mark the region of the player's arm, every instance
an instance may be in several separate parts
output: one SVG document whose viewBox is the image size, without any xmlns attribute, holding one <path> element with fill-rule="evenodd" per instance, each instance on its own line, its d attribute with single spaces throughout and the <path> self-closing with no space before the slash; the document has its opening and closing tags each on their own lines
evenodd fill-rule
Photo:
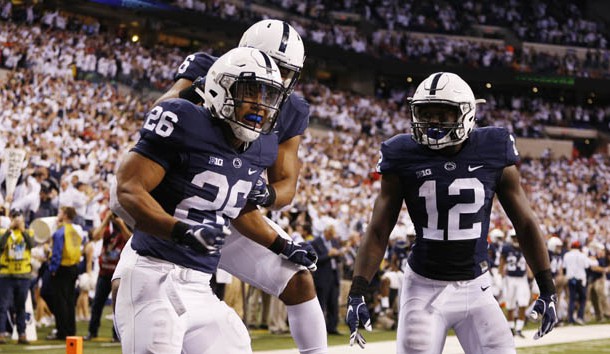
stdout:
<svg viewBox="0 0 610 354">
<path fill-rule="evenodd" d="M 246 204 L 238 217 L 231 221 L 231 225 L 244 236 L 260 244 L 265 247 L 270 247 L 278 235 L 276 231 L 265 221 L 262 215 L 257 207 L 251 204 Z"/>
<path fill-rule="evenodd" d="M 278 156 L 274 164 L 267 169 L 267 174 L 269 182 L 275 191 L 276 198 L 269 207 L 272 209 L 280 209 L 285 206 L 290 204 L 295 196 L 298 178 L 302 164 L 298 156 L 298 150 L 302 136 L 298 135 L 286 140 L 279 145 L 278 150 Z"/>
<path fill-rule="evenodd" d="M 246 204 L 238 217 L 231 222 L 233 226 L 244 236 L 266 247 L 275 253 L 292 262 L 306 267 L 312 271 L 316 271 L 317 256 L 315 251 L 309 243 L 296 244 L 289 240 L 281 236 L 265 221 L 257 207 L 251 204 Z"/>
<path fill-rule="evenodd" d="M 383 175 L 381 182 L 381 191 L 375 202 L 370 223 L 367 228 L 361 244 L 358 250 L 354 270 L 354 278 L 359 276 L 365 278 L 368 283 L 371 280 L 378 269 L 381 262 L 384 256 L 390 234 L 395 225 L 402 206 L 403 199 L 398 175 L 393 174 Z"/>
<path fill-rule="evenodd" d="M 536 301 L 530 316 L 534 320 L 542 319 L 540 327 L 533 339 L 538 339 L 550 332 L 558 321 L 556 310 L 557 296 L 550 269 L 549 255 L 537 220 L 520 184 L 520 176 L 516 167 L 512 165 L 504 168 L 497 191 L 499 200 L 513 225 L 525 258 L 533 273 L 540 290 L 540 296 Z"/>
<path fill-rule="evenodd" d="M 370 281 L 378 269 L 385 252 L 390 234 L 395 225 L 402 206 L 402 197 L 401 186 L 398 175 L 388 174 L 382 176 L 381 185 L 381 190 L 375 202 L 370 223 L 367 228 L 356 256 L 353 279 L 348 298 L 348 307 L 346 321 L 350 330 L 350 345 L 357 344 L 363 348 L 366 342 L 363 336 L 358 331 L 358 327 L 361 321 L 367 331 L 372 331 L 370 316 L 364 298 Z"/>
<path fill-rule="evenodd" d="M 538 225 L 538 221 L 527 199 L 524 191 L 520 184 L 520 175 L 515 165 L 512 165 L 504 168 L 497 193 L 499 200 L 512 223 L 527 262 L 535 275 L 543 271 L 550 270 L 550 263 L 548 254 L 542 233 Z"/>
<path fill-rule="evenodd" d="M 162 238 L 169 239 L 173 228 L 176 223 L 176 219 L 166 213 L 159 203 L 149 194 L 163 179 L 165 175 L 165 169 L 160 165 L 154 161 L 134 151 L 128 153 L 117 172 L 117 195 L 119 203 L 135 221 L 135 227 L 147 233 L 155 235 Z"/>
</svg>

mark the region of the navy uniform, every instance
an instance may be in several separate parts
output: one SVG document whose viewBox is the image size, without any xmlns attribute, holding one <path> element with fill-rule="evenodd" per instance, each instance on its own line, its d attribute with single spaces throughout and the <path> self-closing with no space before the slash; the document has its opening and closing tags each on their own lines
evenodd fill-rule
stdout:
<svg viewBox="0 0 610 354">
<path fill-rule="evenodd" d="M 501 348 L 514 347 L 505 318 L 490 290 L 491 278 L 487 272 L 489 268 L 487 235 L 490 222 L 489 218 L 496 187 L 505 167 L 515 164 L 519 160 L 512 138 L 506 130 L 501 128 L 480 128 L 474 130 L 463 144 L 461 151 L 453 156 L 445 156 L 417 143 L 410 134 L 400 134 L 386 141 L 382 144 L 377 170 L 382 174 L 394 174 L 399 176 L 404 194 L 403 198 L 415 227 L 416 239 L 409 255 L 404 284 L 400 298 L 401 308 L 398 332 L 398 348 L 421 348 L 422 352 L 441 352 L 445 336 L 450 328 L 454 329 L 466 351 L 477 352 L 482 345 L 489 352 L 506 352 Z M 408 339 L 421 338 L 421 343 L 400 344 L 407 339 L 406 333 L 410 333 Z"/>
<path fill-rule="evenodd" d="M 416 241 L 412 248 L 408 261 L 409 267 L 418 274 L 431 279 L 450 281 L 473 280 L 489 269 L 487 246 L 487 233 L 489 229 L 489 217 L 496 186 L 504 168 L 517 163 L 517 156 L 507 130 L 499 128 L 481 128 L 474 131 L 464 145 L 460 153 L 453 158 L 443 156 L 417 143 L 407 134 L 398 135 L 382 144 L 380 161 L 378 167 L 380 173 L 398 174 L 401 178 L 405 193 L 404 199 L 416 231 Z"/>
<path fill-rule="evenodd" d="M 202 253 L 171 241 L 152 236 L 136 228 L 131 243 L 131 255 L 121 255 L 122 283 L 118 291 L 116 309 L 117 316 L 115 325 L 120 334 L 124 352 L 154 352 L 173 353 L 188 352 L 211 353 L 251 353 L 248 331 L 236 313 L 213 294 L 209 284 L 212 273 L 216 271 L 220 256 L 218 253 Z M 264 135 L 251 143 L 245 151 L 238 151 L 226 141 L 221 120 L 212 117 L 207 109 L 182 99 L 172 99 L 161 103 L 150 111 L 140 132 L 141 138 L 132 150 L 162 166 L 167 174 L 160 183 L 150 194 L 168 214 L 187 224 L 202 224 L 221 229 L 237 216 L 247 201 L 247 196 L 263 170 L 273 163 L 277 156 L 277 138 L 274 134 Z M 141 328 L 134 325 L 134 321 L 150 323 L 149 327 Z M 208 343 L 205 349 L 191 347 L 200 342 Z"/>
<path fill-rule="evenodd" d="M 521 249 L 511 244 L 505 244 L 502 249 L 502 256 L 505 260 L 506 288 L 505 298 L 507 310 L 512 310 L 518 307 L 527 307 L 531 296 L 527 276 L 527 266 L 525 258 Z"/>
<path fill-rule="evenodd" d="M 241 280 L 262 290 L 267 293 L 277 297 L 283 292 L 286 285 L 295 273 L 305 268 L 281 258 L 266 248 L 247 238 L 241 236 L 237 230 L 231 228 L 231 234 L 227 237 L 220 260 L 219 267 L 237 277 Z M 281 107 L 274 132 L 279 144 L 289 139 L 303 134 L 309 123 L 309 105 L 302 96 L 291 93 Z M 218 59 L 201 51 L 188 56 L 178 69 L 174 80 L 185 79 L 193 81 L 199 77 L 205 77 L 211 65 Z M 277 233 L 287 239 L 291 239 L 289 235 L 271 220 L 264 218 Z M 259 266 L 251 267 L 252 262 L 256 262 Z"/>
</svg>

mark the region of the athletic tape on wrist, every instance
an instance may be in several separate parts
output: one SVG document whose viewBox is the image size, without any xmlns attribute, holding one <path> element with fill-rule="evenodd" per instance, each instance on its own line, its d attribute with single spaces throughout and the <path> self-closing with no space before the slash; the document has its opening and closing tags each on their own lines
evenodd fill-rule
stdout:
<svg viewBox="0 0 610 354">
<path fill-rule="evenodd" d="M 276 239 L 273 242 L 268 248 L 269 249 L 273 252 L 277 254 L 280 254 L 284 249 L 287 243 L 287 240 L 282 237 L 278 235 L 277 235 Z"/>
<path fill-rule="evenodd" d="M 173 227 L 171 233 L 171 238 L 174 242 L 179 243 L 183 241 L 185 235 L 190 228 L 190 226 L 184 222 L 178 221 Z"/>
<path fill-rule="evenodd" d="M 548 270 L 541 271 L 535 274 L 535 278 L 539 288 L 541 295 L 550 295 L 556 293 L 556 289 L 555 287 L 550 269 L 546 269 Z"/>
<path fill-rule="evenodd" d="M 368 290 L 369 284 L 368 280 L 366 280 L 366 278 L 362 276 L 355 276 L 352 281 L 351 287 L 349 293 L 350 296 L 364 296 Z"/>
</svg>

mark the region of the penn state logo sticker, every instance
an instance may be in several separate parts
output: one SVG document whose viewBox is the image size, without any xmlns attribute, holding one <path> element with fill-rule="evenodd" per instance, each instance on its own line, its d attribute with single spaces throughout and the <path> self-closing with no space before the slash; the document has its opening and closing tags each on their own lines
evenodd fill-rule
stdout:
<svg viewBox="0 0 610 354">
<path fill-rule="evenodd" d="M 448 171 L 452 171 L 455 170 L 457 166 L 456 165 L 454 162 L 447 162 L 444 164 L 444 168 Z"/>
<path fill-rule="evenodd" d="M 233 161 L 233 166 L 236 168 L 241 168 L 242 164 L 242 163 L 241 159 L 237 158 L 234 158 Z"/>
</svg>

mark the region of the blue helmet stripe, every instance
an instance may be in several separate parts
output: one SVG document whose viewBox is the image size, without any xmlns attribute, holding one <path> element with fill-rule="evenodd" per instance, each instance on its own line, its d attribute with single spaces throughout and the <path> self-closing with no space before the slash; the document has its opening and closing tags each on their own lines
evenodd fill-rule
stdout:
<svg viewBox="0 0 610 354">
<path fill-rule="evenodd" d="M 443 75 L 443 72 L 436 74 L 432 81 L 429 94 L 431 95 L 435 95 L 436 93 L 437 86 L 441 76 Z"/>
<path fill-rule="evenodd" d="M 285 53 L 289 36 L 289 27 L 288 23 L 284 22 L 283 23 L 283 33 L 280 45 L 278 51 L 279 49 L 279 52 Z"/>
</svg>

